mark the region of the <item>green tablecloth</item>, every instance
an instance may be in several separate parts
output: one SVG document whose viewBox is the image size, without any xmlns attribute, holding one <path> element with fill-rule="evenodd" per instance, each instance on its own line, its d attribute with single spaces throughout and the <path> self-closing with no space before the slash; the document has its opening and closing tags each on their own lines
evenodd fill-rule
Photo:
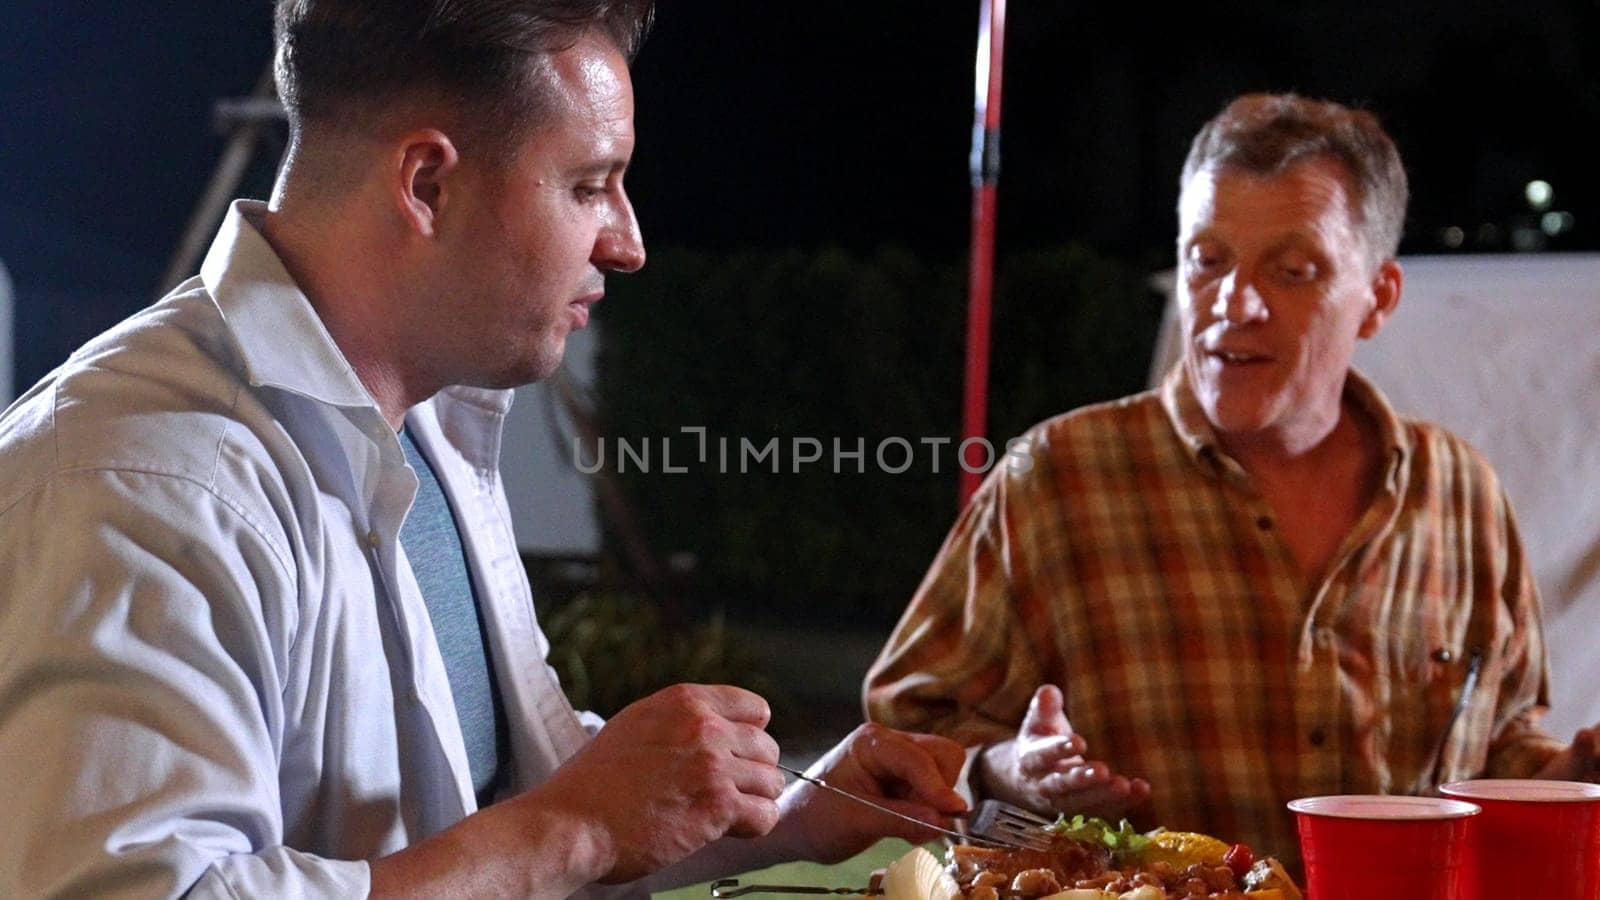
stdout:
<svg viewBox="0 0 1600 900">
<path fill-rule="evenodd" d="M 872 871 L 884 867 L 907 851 L 911 845 L 901 840 L 886 838 L 861 854 L 845 862 L 830 866 L 807 862 L 788 863 L 744 874 L 738 877 L 742 885 L 759 884 L 812 886 L 833 888 L 846 887 L 865 887 Z M 671 900 L 708 900 L 710 893 L 709 882 L 653 895 Z M 748 895 L 759 900 L 781 900 L 782 895 Z M 936 853 L 942 857 L 942 846 Z"/>
</svg>

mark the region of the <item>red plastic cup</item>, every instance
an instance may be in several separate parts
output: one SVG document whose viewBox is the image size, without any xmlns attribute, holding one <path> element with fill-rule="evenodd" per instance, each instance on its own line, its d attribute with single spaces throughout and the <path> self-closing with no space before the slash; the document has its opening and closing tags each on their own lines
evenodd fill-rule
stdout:
<svg viewBox="0 0 1600 900">
<path fill-rule="evenodd" d="M 1342 795 L 1297 799 L 1287 805 L 1296 815 L 1305 873 L 1308 900 L 1460 900 L 1464 888 L 1468 822 L 1481 811 L 1475 804 L 1456 800 L 1426 797 L 1367 795 Z"/>
<path fill-rule="evenodd" d="M 1521 779 L 1487 779 L 1447 783 L 1440 788 L 1442 793 L 1480 805 L 1483 812 L 1470 827 L 1466 898 L 1562 900 L 1600 900 L 1600 785 L 1561 781 Z"/>
</svg>

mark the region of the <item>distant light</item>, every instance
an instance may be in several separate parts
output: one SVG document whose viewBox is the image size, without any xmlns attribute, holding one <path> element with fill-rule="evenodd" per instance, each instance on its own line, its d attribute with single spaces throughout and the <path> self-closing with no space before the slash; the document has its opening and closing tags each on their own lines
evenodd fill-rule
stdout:
<svg viewBox="0 0 1600 900">
<path fill-rule="evenodd" d="M 1553 188 L 1548 182 L 1541 180 L 1532 180 L 1525 187 L 1525 197 L 1530 207 L 1535 210 L 1544 210 L 1549 207 L 1553 199 Z"/>
<path fill-rule="evenodd" d="M 1513 249 L 1520 252 L 1534 252 L 1544 249 L 1546 237 L 1540 230 L 1529 227 L 1518 227 L 1513 230 L 1511 236 L 1511 244 Z"/>
<path fill-rule="evenodd" d="M 1478 244 L 1483 245 L 1491 246 L 1499 244 L 1501 238 L 1499 229 L 1494 223 L 1481 223 L 1476 230 L 1476 240 Z"/>
<path fill-rule="evenodd" d="M 1460 226 L 1448 226 L 1441 231 L 1441 241 L 1447 248 L 1454 249 L 1461 247 L 1465 239 L 1465 232 Z"/>
<path fill-rule="evenodd" d="M 1544 214 L 1541 218 L 1541 228 L 1545 234 L 1553 237 L 1570 230 L 1575 226 L 1575 217 L 1570 212 L 1562 211 L 1551 211 Z"/>
</svg>

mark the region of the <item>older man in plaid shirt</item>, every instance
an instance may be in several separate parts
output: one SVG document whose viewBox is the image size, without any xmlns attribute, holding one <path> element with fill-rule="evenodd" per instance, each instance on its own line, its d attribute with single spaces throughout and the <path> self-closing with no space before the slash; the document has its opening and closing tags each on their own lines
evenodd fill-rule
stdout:
<svg viewBox="0 0 1600 900">
<path fill-rule="evenodd" d="M 1398 417 L 1375 387 L 1349 368 L 1356 340 L 1375 336 L 1398 305 L 1403 277 L 1395 258 L 1408 190 L 1396 147 L 1370 114 L 1292 96 L 1253 95 L 1237 99 L 1198 133 L 1182 172 L 1177 253 L 1185 355 L 1158 390 L 1069 413 L 1038 424 L 973 497 L 866 681 L 866 708 L 878 722 L 952 735 L 974 749 L 973 790 L 1041 810 L 1133 815 L 1138 825 L 1209 831 L 1293 860 L 1297 844 L 1285 802 L 1297 796 L 1359 792 L 1425 793 L 1446 780 L 1479 776 L 1596 778 L 1596 728 L 1564 745 L 1537 727 L 1548 698 L 1539 604 L 1506 496 L 1487 463 L 1464 442 L 1434 425 Z"/>
</svg>

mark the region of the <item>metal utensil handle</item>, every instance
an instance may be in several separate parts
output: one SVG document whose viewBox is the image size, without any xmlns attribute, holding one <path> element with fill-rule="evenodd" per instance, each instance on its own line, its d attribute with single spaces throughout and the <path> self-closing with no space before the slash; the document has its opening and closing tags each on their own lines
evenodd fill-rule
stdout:
<svg viewBox="0 0 1600 900">
<path fill-rule="evenodd" d="M 717 900 L 724 900 L 753 893 L 782 893 L 797 894 L 871 896 L 882 894 L 882 889 L 874 887 L 864 888 L 827 888 L 807 886 L 779 885 L 757 885 L 739 886 L 739 879 L 724 879 L 712 882 L 710 895 Z"/>
<path fill-rule="evenodd" d="M 1027 849 L 1021 845 L 994 838 L 965 834 L 931 824 L 889 808 L 866 798 L 833 786 L 821 779 L 781 764 L 777 768 L 799 779 L 856 802 L 900 819 L 937 832 L 963 843 L 971 843 L 980 842 L 1007 849 Z"/>
<path fill-rule="evenodd" d="M 1471 650 L 1466 674 L 1460 692 L 1445 726 L 1438 738 L 1432 752 L 1434 771 L 1442 776 L 1445 765 L 1444 755 L 1448 745 L 1448 739 L 1464 713 L 1479 680 L 1482 658 L 1482 648 L 1475 647 Z"/>
</svg>

